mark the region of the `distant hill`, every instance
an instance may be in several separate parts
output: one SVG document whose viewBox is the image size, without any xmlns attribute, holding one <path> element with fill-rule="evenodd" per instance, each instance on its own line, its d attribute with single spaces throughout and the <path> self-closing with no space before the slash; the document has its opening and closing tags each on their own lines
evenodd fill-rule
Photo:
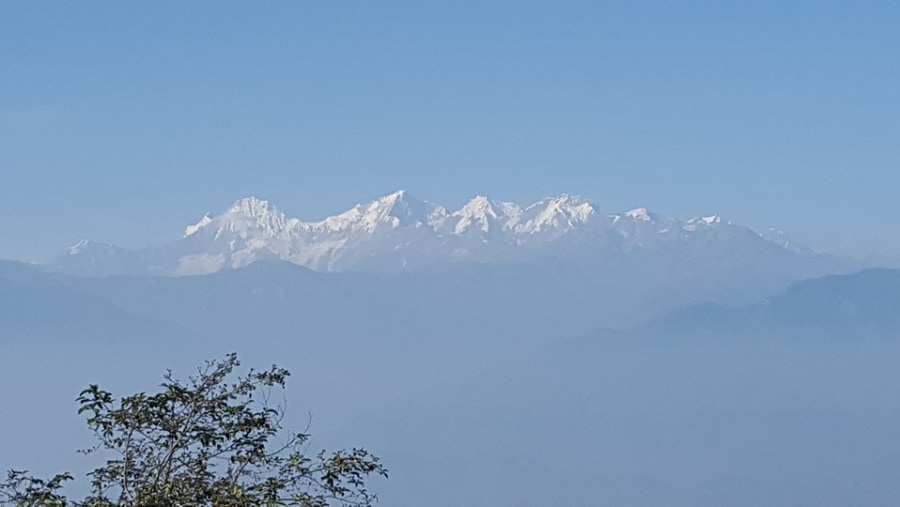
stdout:
<svg viewBox="0 0 900 507">
<path fill-rule="evenodd" d="M 180 334 L 178 327 L 155 318 L 126 311 L 103 296 L 88 293 L 68 278 L 43 274 L 27 265 L 19 263 L 1 262 L 0 267 L 0 339 L 7 343 L 17 340 L 32 340 L 54 342 L 62 340 L 119 340 L 128 341 L 176 336 Z"/>
<path fill-rule="evenodd" d="M 690 339 L 694 337 L 734 337 L 770 336 L 822 338 L 883 337 L 896 336 L 900 341 L 900 270 L 880 268 L 866 270 L 846 275 L 832 275 L 800 281 L 758 303 L 740 308 L 730 308 L 712 303 L 693 305 L 673 311 L 618 335 L 623 338 L 653 339 L 658 338 Z M 596 336 L 609 336 L 609 332 L 603 331 Z"/>
</svg>

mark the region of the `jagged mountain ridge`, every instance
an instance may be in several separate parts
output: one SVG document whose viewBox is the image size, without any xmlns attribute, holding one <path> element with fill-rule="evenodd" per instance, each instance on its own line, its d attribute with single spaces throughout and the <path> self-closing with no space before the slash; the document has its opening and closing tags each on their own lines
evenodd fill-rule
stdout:
<svg viewBox="0 0 900 507">
<path fill-rule="evenodd" d="M 445 207 L 415 198 L 403 189 L 366 204 L 358 204 L 349 210 L 317 222 L 307 222 L 287 217 L 267 201 L 252 197 L 240 199 L 225 213 L 214 218 L 207 215 L 196 224 L 187 227 L 184 237 L 189 237 L 214 224 L 218 231 L 239 232 L 234 224 L 252 222 L 265 235 L 271 237 L 295 237 L 300 234 L 327 234 L 353 232 L 375 233 L 386 229 L 426 227 L 438 235 L 464 235 L 476 230 L 487 233 L 497 229 L 518 235 L 530 234 L 550 228 L 571 228 L 579 224 L 585 224 L 596 211 L 593 204 L 579 197 L 565 194 L 540 201 L 524 208 L 516 203 L 496 201 L 483 196 L 476 196 L 458 210 L 450 213 Z"/>
<path fill-rule="evenodd" d="M 456 211 L 448 211 L 445 207 L 415 198 L 408 191 L 401 190 L 319 221 L 306 221 L 289 217 L 267 201 L 253 197 L 242 198 L 220 215 L 205 214 L 200 221 L 186 228 L 182 240 L 131 252 L 109 245 L 83 241 L 65 252 L 53 263 L 64 272 L 87 275 L 103 275 L 117 273 L 184 275 L 206 274 L 244 266 L 259 260 L 285 260 L 319 271 L 365 270 L 395 272 L 452 262 L 519 261 L 535 257 L 576 257 L 590 251 L 598 259 L 628 253 L 648 253 L 682 256 L 715 251 L 771 250 L 769 254 L 809 255 L 813 252 L 790 247 L 741 226 L 723 221 L 716 215 L 680 220 L 638 208 L 622 213 L 602 213 L 595 204 L 579 196 L 565 194 L 547 198 L 527 206 L 476 196 Z"/>
</svg>

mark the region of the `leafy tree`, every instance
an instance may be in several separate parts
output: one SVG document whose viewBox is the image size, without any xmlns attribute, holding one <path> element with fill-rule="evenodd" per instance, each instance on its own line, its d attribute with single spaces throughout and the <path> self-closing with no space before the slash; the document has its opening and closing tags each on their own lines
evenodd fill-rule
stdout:
<svg viewBox="0 0 900 507">
<path fill-rule="evenodd" d="M 373 474 L 388 477 L 378 458 L 363 449 L 306 455 L 307 433 L 283 433 L 284 405 L 270 406 L 272 389 L 283 389 L 289 372 L 274 366 L 268 371 L 254 371 L 231 380 L 239 363 L 235 353 L 220 361 L 210 361 L 185 383 L 175 379 L 170 371 L 165 374 L 161 392 L 154 394 L 139 393 L 118 400 L 95 384 L 82 391 L 77 401 L 99 443 L 84 453 L 102 452 L 110 459 L 90 473 L 92 493 L 81 501 L 68 500 L 62 493 L 64 483 L 73 477 L 66 472 L 47 480 L 28 476 L 27 471 L 9 470 L 6 481 L 0 483 L 0 504 L 5 500 L 20 506 L 86 507 L 191 506 L 369 506 L 378 499 L 366 489 L 364 480 Z"/>
</svg>

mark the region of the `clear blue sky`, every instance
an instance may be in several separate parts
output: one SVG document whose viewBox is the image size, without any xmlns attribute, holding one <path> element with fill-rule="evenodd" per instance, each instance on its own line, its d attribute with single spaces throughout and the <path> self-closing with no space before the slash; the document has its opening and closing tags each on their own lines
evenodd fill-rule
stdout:
<svg viewBox="0 0 900 507">
<path fill-rule="evenodd" d="M 0 2 L 0 258 L 45 259 L 82 237 L 133 247 L 179 237 L 184 226 L 249 194 L 267 198 L 291 215 L 313 220 L 400 188 L 452 207 L 477 194 L 525 202 L 560 192 L 579 193 L 611 212 L 638 206 L 683 217 L 713 212 L 755 228 L 776 226 L 818 249 L 849 254 L 900 253 L 900 2 L 377 2 L 28 2 Z"/>
</svg>

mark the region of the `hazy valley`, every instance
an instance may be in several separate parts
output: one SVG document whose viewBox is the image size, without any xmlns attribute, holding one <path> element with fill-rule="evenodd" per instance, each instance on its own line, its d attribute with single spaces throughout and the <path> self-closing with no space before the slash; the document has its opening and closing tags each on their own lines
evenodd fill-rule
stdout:
<svg viewBox="0 0 900 507">
<path fill-rule="evenodd" d="M 895 360 L 900 357 L 900 270 L 862 268 L 860 263 L 828 256 L 715 219 L 679 220 L 646 213 L 601 214 L 581 201 L 540 205 L 521 231 L 485 210 L 483 214 L 443 213 L 439 223 L 411 211 L 421 204 L 402 192 L 353 209 L 379 213 L 349 212 L 356 221 L 327 233 L 291 222 L 262 202 L 242 200 L 223 215 L 205 218 L 180 241 L 136 252 L 85 243 L 67 251 L 52 266 L 0 263 L 0 333 L 7 349 L 2 366 L 8 414 L 30 412 L 31 418 L 6 418 L 0 446 L 13 461 L 49 474 L 46 463 L 61 463 L 75 470 L 84 465 L 68 445 L 81 437 L 70 401 L 82 384 L 99 381 L 129 390 L 154 379 L 162 367 L 185 370 L 204 359 L 236 350 L 250 364 L 275 362 L 294 371 L 288 415 L 301 427 L 312 413 L 313 446 L 358 442 L 378 450 L 390 465 L 392 478 L 378 487 L 385 505 L 418 505 L 426 497 L 431 505 L 664 504 L 677 505 L 842 505 L 861 494 L 884 506 L 900 500 L 900 490 L 883 487 L 900 476 L 900 446 L 891 442 L 900 417 Z M 228 260 L 208 275 L 177 276 L 187 257 L 216 256 Z M 341 234 L 340 246 L 304 267 L 297 260 L 311 258 L 304 248 L 324 253 L 317 241 L 333 242 Z M 51 421 L 57 433 L 36 435 L 32 418 Z M 72 383 L 49 382 L 41 372 L 51 370 Z M 164 276 L 147 274 L 162 266 L 176 267 Z M 34 409 L 35 392 L 48 401 Z M 463 244 L 469 257 L 457 258 Z"/>
</svg>

